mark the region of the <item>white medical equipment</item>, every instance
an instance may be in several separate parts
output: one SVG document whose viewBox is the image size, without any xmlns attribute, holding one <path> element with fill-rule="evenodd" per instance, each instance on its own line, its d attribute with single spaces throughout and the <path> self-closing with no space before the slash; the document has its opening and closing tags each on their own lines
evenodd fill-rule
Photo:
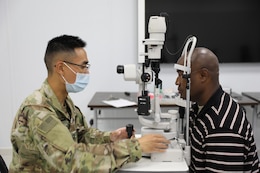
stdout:
<svg viewBox="0 0 260 173">
<path fill-rule="evenodd" d="M 139 86 L 139 91 L 137 112 L 140 122 L 143 126 L 141 130 L 141 135 L 149 133 L 157 133 L 162 134 L 172 142 L 165 153 L 152 153 L 150 156 L 152 161 L 157 162 L 181 162 L 184 158 L 189 166 L 190 159 L 189 132 L 189 120 L 190 98 L 190 83 L 191 61 L 191 57 L 197 41 L 196 37 L 190 37 L 185 44 L 182 54 L 184 57 L 184 65 L 174 64 L 175 69 L 183 71 L 183 77 L 187 79 L 186 94 L 186 101 L 177 97 L 174 99 L 174 103 L 179 106 L 186 108 L 186 139 L 183 138 L 184 135 L 179 133 L 179 114 L 177 110 L 170 110 L 166 113 L 161 112 L 160 103 L 160 91 L 162 88 L 162 81 L 159 77 L 160 68 L 161 50 L 163 47 L 165 39 L 166 27 L 165 17 L 160 16 L 150 16 L 148 27 L 149 38 L 142 41 L 147 51 L 141 55 L 138 60 L 138 65 L 133 64 L 121 65 L 117 66 L 117 73 L 123 73 L 125 81 L 135 81 Z M 146 86 L 154 81 L 154 98 L 152 101 Z"/>
</svg>

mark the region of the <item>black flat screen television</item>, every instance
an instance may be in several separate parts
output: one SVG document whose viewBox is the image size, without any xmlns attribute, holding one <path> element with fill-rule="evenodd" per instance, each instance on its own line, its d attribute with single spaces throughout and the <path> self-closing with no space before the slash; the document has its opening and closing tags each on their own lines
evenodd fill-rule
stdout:
<svg viewBox="0 0 260 173">
<path fill-rule="evenodd" d="M 166 16 L 167 31 L 165 35 L 165 41 L 161 56 L 161 63 L 175 63 L 180 56 L 187 37 L 193 34 L 198 39 L 196 47 L 206 47 L 210 49 L 218 56 L 220 63 L 247 63 L 260 62 L 260 0 L 144 0 L 145 26 L 145 38 L 149 37 L 147 31 L 148 21 L 151 16 L 156 15 L 154 16 L 162 15 Z"/>
</svg>

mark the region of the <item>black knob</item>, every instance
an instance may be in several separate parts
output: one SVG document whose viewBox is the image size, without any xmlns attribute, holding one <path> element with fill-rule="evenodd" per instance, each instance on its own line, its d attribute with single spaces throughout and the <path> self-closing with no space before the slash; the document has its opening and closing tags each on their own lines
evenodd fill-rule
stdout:
<svg viewBox="0 0 260 173">
<path fill-rule="evenodd" d="M 126 125 L 126 129 L 128 136 L 128 138 L 131 138 L 133 130 L 133 124 L 128 124 Z"/>
<path fill-rule="evenodd" d="M 117 68 L 117 73 L 120 74 L 124 73 L 124 66 L 122 65 L 118 65 Z"/>
</svg>

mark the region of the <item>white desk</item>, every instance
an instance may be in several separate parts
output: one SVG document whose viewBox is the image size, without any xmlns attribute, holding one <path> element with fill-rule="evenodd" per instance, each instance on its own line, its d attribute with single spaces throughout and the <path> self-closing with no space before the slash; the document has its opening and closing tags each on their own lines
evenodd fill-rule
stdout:
<svg viewBox="0 0 260 173">
<path fill-rule="evenodd" d="M 100 128 L 101 127 L 99 123 L 102 123 L 102 120 L 105 120 L 106 125 L 108 125 L 112 127 L 112 123 L 118 125 L 112 129 L 114 130 L 127 124 L 133 124 L 138 133 L 140 133 L 139 129 L 141 129 L 141 125 L 138 119 L 138 116 L 136 111 L 134 110 L 138 107 L 136 105 L 127 107 L 120 108 L 116 108 L 107 104 L 104 103 L 103 100 L 108 100 L 111 98 L 120 98 L 125 99 L 131 101 L 136 101 L 137 103 L 137 93 L 133 92 L 129 93 L 129 95 L 127 95 L 123 92 L 96 92 L 93 96 L 88 105 L 87 105 L 90 109 L 94 111 L 93 123 L 93 127 L 96 128 Z M 177 106 L 172 103 L 164 101 L 161 105 L 162 111 L 165 112 L 170 109 L 177 109 Z M 109 126 L 105 128 L 101 129 L 102 130 L 108 131 L 112 130 Z"/>
<path fill-rule="evenodd" d="M 252 118 L 251 123 L 253 128 L 254 126 L 255 122 L 254 118 L 255 119 L 256 116 L 257 118 L 257 107 L 259 103 L 254 99 L 249 97 L 250 96 L 246 93 L 242 93 L 242 95 L 234 92 L 233 91 L 231 95 L 237 102 L 237 103 L 241 105 L 242 106 L 251 106 L 253 109 Z"/>
<path fill-rule="evenodd" d="M 189 168 L 184 159 L 180 162 L 152 162 L 150 158 L 144 157 L 137 162 L 132 162 L 125 165 L 121 168 L 120 168 L 118 172 L 121 173 L 149 173 L 153 172 L 158 173 L 184 173 L 189 172 Z M 135 134 L 136 138 L 138 138 L 142 136 L 139 134 Z"/>
<path fill-rule="evenodd" d="M 252 99 L 258 102 L 258 105 L 260 105 L 260 92 L 242 92 L 242 96 L 243 95 L 250 98 L 251 99 Z M 256 114 L 254 114 L 258 117 L 260 114 L 260 112 L 257 112 L 257 108 L 256 110 Z"/>
<path fill-rule="evenodd" d="M 182 162 L 152 162 L 150 159 L 146 158 L 142 158 L 137 162 L 133 163 L 129 163 L 120 168 L 118 172 L 121 173 L 138 173 L 136 172 L 145 173 L 149 173 L 153 172 L 162 173 L 182 173 L 189 172 L 189 169 L 184 159 Z"/>
</svg>

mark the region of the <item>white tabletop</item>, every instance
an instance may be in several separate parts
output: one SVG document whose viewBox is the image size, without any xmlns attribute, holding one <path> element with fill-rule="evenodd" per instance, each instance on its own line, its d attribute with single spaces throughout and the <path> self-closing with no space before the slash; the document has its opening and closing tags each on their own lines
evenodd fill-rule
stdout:
<svg viewBox="0 0 260 173">
<path fill-rule="evenodd" d="M 150 172 L 175 172 L 173 173 L 180 172 L 189 172 L 189 169 L 184 159 L 182 162 L 153 162 L 148 158 L 141 158 L 138 162 L 130 163 L 127 164 L 120 168 L 118 172 L 126 173 L 135 172 L 143 172 L 141 173 Z"/>
</svg>

